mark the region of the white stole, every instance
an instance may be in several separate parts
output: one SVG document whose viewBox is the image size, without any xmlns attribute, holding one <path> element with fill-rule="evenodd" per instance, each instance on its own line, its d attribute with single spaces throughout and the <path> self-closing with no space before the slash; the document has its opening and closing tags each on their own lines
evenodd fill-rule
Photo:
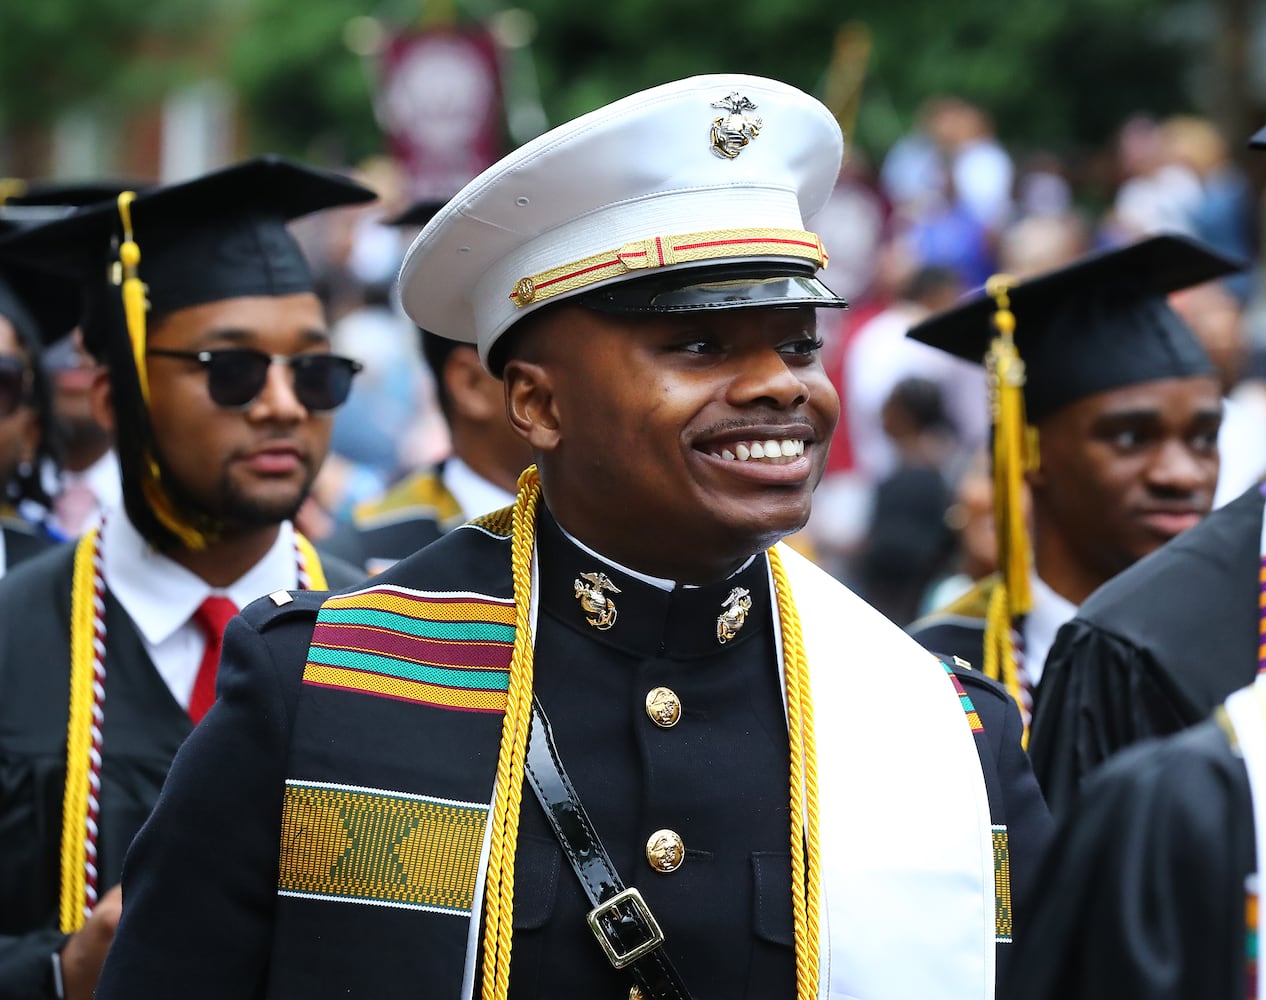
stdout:
<svg viewBox="0 0 1266 1000">
<path fill-rule="evenodd" d="M 985 784 L 973 735 L 956 690 L 940 663 L 894 624 L 804 557 L 784 545 L 779 547 L 799 614 L 809 664 L 817 743 L 824 898 L 821 997 L 833 1000 L 990 1000 L 994 997 L 996 926 L 992 826 Z"/>
</svg>

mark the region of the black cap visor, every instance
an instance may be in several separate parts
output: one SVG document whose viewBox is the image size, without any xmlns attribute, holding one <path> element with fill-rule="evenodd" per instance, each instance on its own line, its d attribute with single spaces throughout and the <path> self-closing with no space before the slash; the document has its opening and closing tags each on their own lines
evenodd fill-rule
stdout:
<svg viewBox="0 0 1266 1000">
<path fill-rule="evenodd" d="M 814 276 L 814 269 L 779 262 L 716 266 L 687 269 L 626 280 L 578 296 L 575 303 L 599 312 L 625 315 L 678 313 L 749 308 L 785 308 L 805 306 L 817 308 L 845 308 L 848 304 Z"/>
</svg>

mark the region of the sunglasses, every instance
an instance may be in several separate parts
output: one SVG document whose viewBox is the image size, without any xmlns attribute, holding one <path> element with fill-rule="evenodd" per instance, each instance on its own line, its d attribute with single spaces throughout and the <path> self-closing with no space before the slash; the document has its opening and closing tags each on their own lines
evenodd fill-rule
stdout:
<svg viewBox="0 0 1266 1000">
<path fill-rule="evenodd" d="M 270 366 L 274 363 L 285 365 L 292 371 L 294 397 L 310 412 L 331 411 L 343 404 L 348 397 L 354 376 L 363 368 L 362 364 L 350 358 L 326 353 L 312 353 L 292 355 L 270 355 L 254 349 L 234 349 L 191 351 L 151 349 L 147 355 L 196 361 L 207 370 L 209 396 L 219 407 L 240 409 L 251 405 L 264 389 Z"/>
<path fill-rule="evenodd" d="M 8 417 L 14 414 L 20 406 L 30 401 L 30 384 L 27 376 L 28 366 L 25 360 L 18 356 L 0 356 L 0 417 Z"/>
</svg>

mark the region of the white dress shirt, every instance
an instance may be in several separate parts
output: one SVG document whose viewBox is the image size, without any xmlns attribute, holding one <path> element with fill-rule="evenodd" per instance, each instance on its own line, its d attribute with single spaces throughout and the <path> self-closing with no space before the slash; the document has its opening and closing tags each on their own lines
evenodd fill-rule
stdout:
<svg viewBox="0 0 1266 1000">
<path fill-rule="evenodd" d="M 482 477 L 457 456 L 452 456 L 443 463 L 440 478 L 444 486 L 455 499 L 465 518 L 472 519 L 511 505 L 515 502 L 515 496 Z"/>
<path fill-rule="evenodd" d="M 1040 682 L 1046 659 L 1060 627 L 1074 617 L 1078 607 L 1046 585 L 1036 574 L 1032 573 L 1029 578 L 1033 604 L 1024 622 L 1025 664 L 1031 685 L 1035 690 Z"/>
<path fill-rule="evenodd" d="M 293 529 L 289 522 L 282 522 L 276 541 L 260 561 L 227 588 L 213 588 L 189 570 L 151 548 L 133 526 L 121 508 L 108 511 L 103 528 L 102 553 L 104 582 L 137 627 L 149 656 L 178 704 L 187 709 L 206 644 L 201 628 L 190 619 L 208 595 L 228 596 L 239 609 L 257 598 L 278 590 L 298 589 L 298 572 Z"/>
</svg>

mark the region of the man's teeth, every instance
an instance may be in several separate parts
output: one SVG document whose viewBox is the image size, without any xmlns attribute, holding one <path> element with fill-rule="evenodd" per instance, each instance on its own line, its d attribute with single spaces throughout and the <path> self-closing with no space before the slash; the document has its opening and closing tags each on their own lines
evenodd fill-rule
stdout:
<svg viewBox="0 0 1266 1000">
<path fill-rule="evenodd" d="M 751 460 L 768 460 L 781 461 L 795 458 L 804 455 L 805 441 L 796 439 L 786 439 L 778 440 L 773 439 L 765 441 L 756 441 L 737 443 L 732 450 L 727 448 L 709 453 L 714 457 L 726 460 L 745 462 Z"/>
</svg>

